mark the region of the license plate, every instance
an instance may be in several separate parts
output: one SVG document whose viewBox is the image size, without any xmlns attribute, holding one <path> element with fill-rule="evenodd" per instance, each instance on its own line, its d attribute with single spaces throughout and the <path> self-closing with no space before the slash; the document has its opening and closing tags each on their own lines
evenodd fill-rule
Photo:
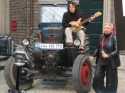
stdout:
<svg viewBox="0 0 125 93">
<path fill-rule="evenodd" d="M 37 43 L 36 42 L 35 47 L 38 48 L 45 50 L 62 50 L 64 48 L 63 45 L 64 44 L 54 44 L 42 43 Z"/>
</svg>

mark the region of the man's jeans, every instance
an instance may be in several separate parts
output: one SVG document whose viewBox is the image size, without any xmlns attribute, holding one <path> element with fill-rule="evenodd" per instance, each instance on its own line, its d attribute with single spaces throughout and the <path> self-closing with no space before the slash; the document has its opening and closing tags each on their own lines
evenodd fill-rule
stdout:
<svg viewBox="0 0 125 93">
<path fill-rule="evenodd" d="M 65 30 L 66 41 L 65 39 L 66 43 L 73 43 L 73 39 L 72 32 L 73 32 L 71 28 L 69 27 L 68 26 Z M 76 33 L 81 42 L 81 46 L 84 46 L 85 38 L 85 32 L 82 30 L 81 30 L 77 32 Z"/>
</svg>

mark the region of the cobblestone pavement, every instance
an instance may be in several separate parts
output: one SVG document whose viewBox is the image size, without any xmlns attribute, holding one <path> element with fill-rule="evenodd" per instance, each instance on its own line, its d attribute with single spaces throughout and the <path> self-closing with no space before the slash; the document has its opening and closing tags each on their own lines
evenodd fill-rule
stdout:
<svg viewBox="0 0 125 93">
<path fill-rule="evenodd" d="M 68 84 L 64 86 L 58 85 L 60 86 L 53 86 L 53 84 L 51 85 L 42 85 L 41 80 L 36 80 L 34 84 L 32 89 L 29 90 L 25 93 L 76 93 L 73 89 L 71 85 L 72 84 Z M 125 93 L 125 87 L 124 89 L 125 83 L 125 74 L 124 76 L 125 71 L 119 71 L 119 80 L 118 93 Z M 0 93 L 7 93 L 8 86 L 6 85 L 3 74 L 3 71 L 0 71 Z M 92 90 L 90 93 L 94 93 Z"/>
<path fill-rule="evenodd" d="M 45 85 L 47 84 L 42 84 L 42 81 L 40 80 L 36 80 L 34 83 L 33 88 L 27 91 L 26 93 L 76 93 L 73 88 L 71 83 L 69 82 L 66 84 L 62 86 L 63 85 L 57 85 L 55 86 L 54 82 L 53 84 Z M 125 87 L 124 89 L 125 83 L 125 69 L 122 69 L 124 65 L 123 61 L 125 61 L 125 60 L 122 60 L 122 62 L 123 66 L 119 69 L 119 74 L 118 72 L 119 77 L 118 92 L 119 93 L 125 93 Z M 0 70 L 0 93 L 7 93 L 8 87 L 5 82 L 3 72 L 3 70 Z M 94 93 L 93 90 L 89 93 Z M 0 66 L 2 64 L 4 64 L 0 62 Z"/>
</svg>

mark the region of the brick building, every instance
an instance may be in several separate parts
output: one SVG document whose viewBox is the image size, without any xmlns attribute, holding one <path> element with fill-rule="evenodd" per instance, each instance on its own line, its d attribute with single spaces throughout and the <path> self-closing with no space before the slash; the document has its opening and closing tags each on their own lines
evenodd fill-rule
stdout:
<svg viewBox="0 0 125 93">
<path fill-rule="evenodd" d="M 10 31 L 12 32 L 10 32 L 13 38 L 18 42 L 29 35 L 30 33 L 30 32 L 38 30 L 39 18 L 40 18 L 39 15 L 40 12 L 39 11 L 40 8 L 39 7 L 38 1 L 36 0 L 10 0 L 9 4 L 10 6 Z M 12 25 L 15 24 L 15 26 Z"/>
<path fill-rule="evenodd" d="M 40 24 L 40 15 L 41 11 L 40 11 L 42 3 L 43 4 L 47 4 L 66 3 L 67 0 L 0 0 L 0 34 L 6 34 L 10 33 L 14 39 L 18 42 L 19 42 L 25 37 L 29 35 L 30 35 L 31 32 L 39 30 L 38 27 L 39 22 Z M 118 30 L 120 30 L 118 33 L 118 39 L 120 43 L 120 44 L 124 44 L 123 41 L 124 43 L 123 39 L 124 31 L 122 31 L 124 28 L 124 26 L 120 24 L 124 24 L 125 21 L 124 20 L 122 13 L 122 0 L 88 0 L 78 0 L 76 1 L 80 1 L 80 5 L 81 11 L 92 13 L 96 11 L 94 10 L 99 10 L 103 11 L 103 24 L 107 22 L 112 22 L 115 24 L 116 21 L 117 23 Z M 97 24 L 101 21 L 94 23 L 88 28 L 92 31 L 93 27 L 98 26 L 96 30 L 92 33 L 90 34 L 98 34 L 102 33 L 102 24 L 98 25 L 95 24 L 97 23 Z M 123 50 L 125 45 L 123 45 L 119 48 Z M 118 11 L 115 13 L 114 9 Z M 115 5 L 114 2 L 114 1 L 115 1 Z M 116 18 L 115 16 L 116 14 Z M 114 7 L 115 6 L 115 9 Z M 122 21 L 119 21 L 120 20 Z"/>
<path fill-rule="evenodd" d="M 66 2 L 66 0 L 10 0 L 9 2 L 10 10 L 9 8 L 10 12 L 10 32 L 12 37 L 18 42 L 29 35 L 34 31 L 40 30 L 38 28 L 38 26 L 40 22 L 40 10 L 41 4 L 47 4 L 62 3 Z M 15 23 L 16 25 L 14 30 L 12 25 L 14 20 Z"/>
</svg>

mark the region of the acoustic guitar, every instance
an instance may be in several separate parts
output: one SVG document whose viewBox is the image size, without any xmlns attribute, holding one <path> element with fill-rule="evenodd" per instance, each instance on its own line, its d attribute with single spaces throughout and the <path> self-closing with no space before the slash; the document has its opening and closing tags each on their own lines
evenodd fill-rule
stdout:
<svg viewBox="0 0 125 93">
<path fill-rule="evenodd" d="M 73 32 L 77 32 L 80 31 L 80 30 L 85 28 L 84 25 L 86 23 L 94 21 L 94 20 L 102 15 L 102 12 L 99 11 L 97 12 L 90 17 L 82 21 L 82 18 L 80 18 L 76 21 L 73 21 L 68 24 L 71 24 L 73 26 L 71 28 Z"/>
</svg>

